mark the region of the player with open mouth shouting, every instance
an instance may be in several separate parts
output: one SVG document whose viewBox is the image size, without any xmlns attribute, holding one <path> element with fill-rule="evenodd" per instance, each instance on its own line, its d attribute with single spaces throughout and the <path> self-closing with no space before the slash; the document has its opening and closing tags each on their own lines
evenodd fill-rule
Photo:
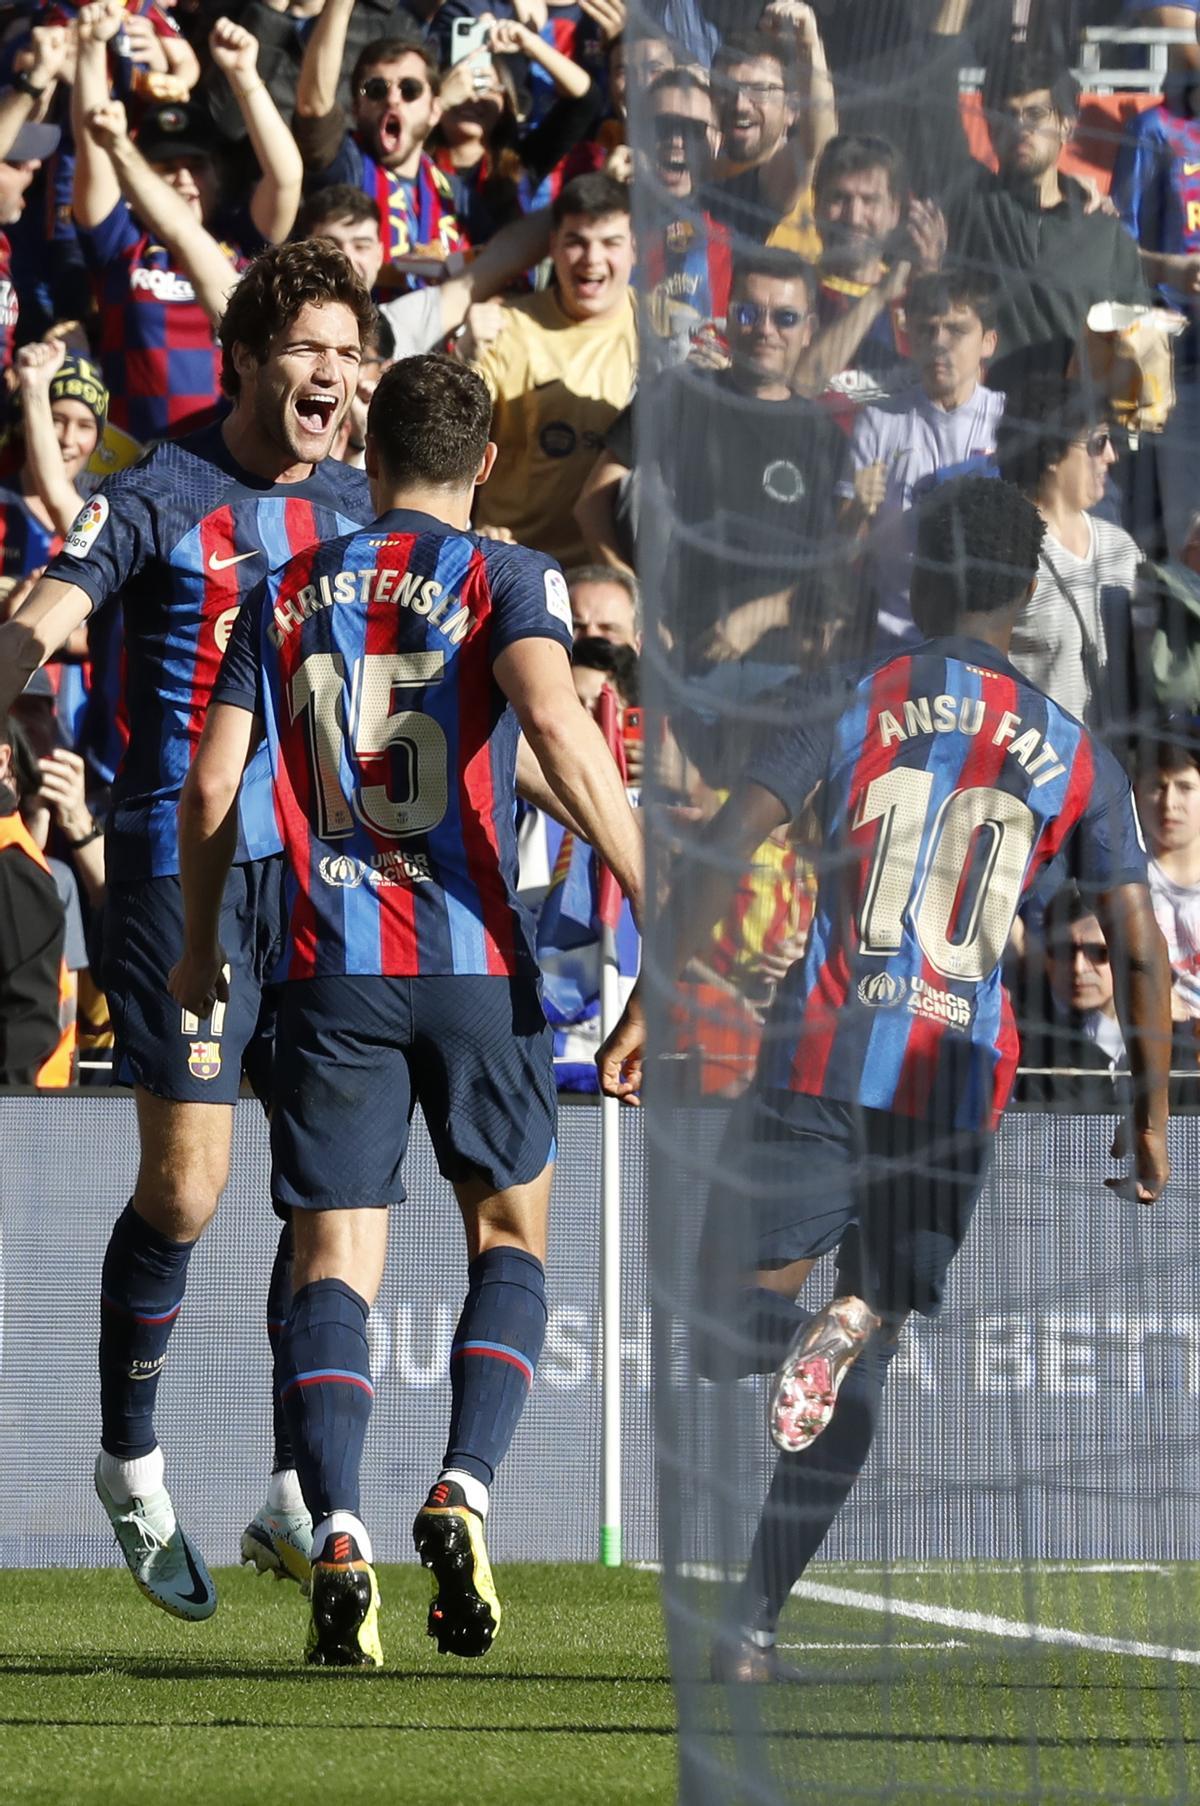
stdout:
<svg viewBox="0 0 1200 1806">
<path fill-rule="evenodd" d="M 244 789 L 235 862 L 223 897 L 222 939 L 229 961 L 228 998 L 201 1020 L 177 1008 L 166 981 L 182 945 L 176 808 L 223 652 L 244 597 L 266 572 L 321 540 L 334 538 L 372 517 L 364 474 L 326 458 L 353 397 L 364 335 L 374 315 L 369 296 L 342 253 L 322 240 L 276 246 L 254 262 L 234 289 L 221 325 L 222 383 L 233 404 L 223 422 L 157 447 L 88 500 L 58 556 L 17 614 L 0 628 L 0 719 L 29 677 L 91 613 L 119 599 L 123 607 L 129 744 L 114 787 L 107 833 L 108 884 L 102 970 L 116 1035 L 120 1076 L 135 1087 L 141 1158 L 134 1194 L 111 1231 L 101 1279 L 101 1444 L 95 1484 L 135 1581 L 154 1603 L 181 1619 L 206 1619 L 217 1607 L 212 1578 L 176 1521 L 153 1422 L 157 1387 L 195 1244 L 215 1210 L 228 1174 L 233 1114 L 243 1071 L 264 1098 L 271 1057 L 273 1002 L 268 982 L 281 937 L 280 848 L 265 767 Z M 307 1580 L 310 1530 L 279 1409 L 269 1498 L 243 1537 L 243 1555 L 260 1566 Z M 290 1298 L 290 1230 L 284 1226 L 267 1299 L 268 1328 L 283 1324 Z"/>
</svg>

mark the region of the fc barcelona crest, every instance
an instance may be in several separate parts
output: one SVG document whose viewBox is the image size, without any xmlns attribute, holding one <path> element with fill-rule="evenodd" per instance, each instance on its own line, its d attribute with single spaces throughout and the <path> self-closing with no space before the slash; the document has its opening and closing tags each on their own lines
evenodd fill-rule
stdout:
<svg viewBox="0 0 1200 1806">
<path fill-rule="evenodd" d="M 188 1066 L 193 1078 L 204 1081 L 214 1079 L 221 1071 L 221 1054 L 219 1041 L 198 1041 L 190 1043 Z"/>
</svg>

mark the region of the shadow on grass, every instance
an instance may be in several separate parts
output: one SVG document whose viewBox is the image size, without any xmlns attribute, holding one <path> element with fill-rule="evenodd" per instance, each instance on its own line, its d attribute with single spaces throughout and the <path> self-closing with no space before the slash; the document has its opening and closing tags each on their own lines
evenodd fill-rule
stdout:
<svg viewBox="0 0 1200 1806">
<path fill-rule="evenodd" d="M 511 1685 L 557 1683 L 574 1687 L 585 1685 L 645 1685 L 670 1688 L 670 1677 L 661 1673 L 647 1674 L 544 1673 L 469 1666 L 428 1666 L 405 1669 L 311 1669 L 299 1661 L 289 1666 L 203 1660 L 190 1661 L 109 1658 L 99 1659 L 43 1660 L 13 1659 L 0 1654 L 0 1683 L 7 1676 L 32 1678 L 116 1676 L 151 1681 L 176 1680 L 196 1682 L 210 1680 L 304 1681 L 310 1684 L 344 1681 L 347 1677 L 375 1685 L 409 1682 L 487 1683 Z"/>
</svg>

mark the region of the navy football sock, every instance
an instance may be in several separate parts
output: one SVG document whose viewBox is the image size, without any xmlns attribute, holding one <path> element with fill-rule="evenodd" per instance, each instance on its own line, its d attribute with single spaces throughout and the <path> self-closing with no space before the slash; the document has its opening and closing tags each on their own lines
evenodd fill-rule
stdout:
<svg viewBox="0 0 1200 1806">
<path fill-rule="evenodd" d="M 501 1246 L 482 1253 L 468 1265 L 469 1287 L 451 1349 L 452 1412 L 444 1467 L 463 1471 L 489 1486 L 515 1432 L 531 1386 L 546 1330 L 545 1277 L 541 1262 L 523 1250 Z"/>
<path fill-rule="evenodd" d="M 873 1339 L 843 1378 L 831 1423 L 806 1450 L 779 1455 L 757 1530 L 742 1591 L 740 1618 L 744 1626 L 772 1632 L 791 1590 L 817 1552 L 865 1464 L 878 1420 L 887 1372 L 896 1351 L 895 1343 Z"/>
<path fill-rule="evenodd" d="M 735 1380 L 751 1373 L 773 1372 L 780 1365 L 797 1331 L 811 1320 L 811 1314 L 792 1299 L 763 1287 L 739 1287 L 720 1300 L 702 1299 L 704 1314 L 692 1332 L 693 1357 L 698 1372 L 706 1379 L 717 1381 Z"/>
<path fill-rule="evenodd" d="M 267 1332 L 272 1356 L 272 1421 L 273 1443 L 272 1473 L 289 1470 L 295 1466 L 290 1430 L 280 1395 L 279 1349 L 283 1331 L 292 1303 L 292 1279 L 293 1241 L 291 1223 L 287 1221 L 282 1224 L 271 1272 L 266 1303 Z"/>
<path fill-rule="evenodd" d="M 113 1226 L 102 1266 L 99 1360 L 101 1401 L 101 1445 L 106 1452 L 124 1461 L 148 1454 L 157 1446 L 153 1417 L 159 1379 L 169 1339 L 183 1301 L 188 1263 L 195 1243 L 178 1243 L 163 1236 L 136 1212 L 131 1200 Z"/>
<path fill-rule="evenodd" d="M 278 1359 L 280 1394 L 287 1415 L 301 1488 L 314 1523 L 342 1510 L 360 1516 L 360 1466 L 373 1399 L 366 1328 L 370 1308 L 359 1294 L 340 1280 L 322 1279 L 301 1288 L 296 1294 L 279 1344 Z"/>
</svg>

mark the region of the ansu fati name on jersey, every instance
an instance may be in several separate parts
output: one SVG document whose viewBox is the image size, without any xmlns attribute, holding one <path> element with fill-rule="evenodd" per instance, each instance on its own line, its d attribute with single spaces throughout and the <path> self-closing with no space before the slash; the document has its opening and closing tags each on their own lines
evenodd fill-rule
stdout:
<svg viewBox="0 0 1200 1806">
<path fill-rule="evenodd" d="M 886 708 L 880 710 L 877 723 L 880 743 L 885 748 L 918 735 L 957 733 L 972 737 L 981 734 L 988 709 L 984 699 L 941 695 L 905 699 L 900 715 Z M 1019 716 L 1005 710 L 998 718 L 989 743 L 996 748 L 1007 745 L 1006 752 L 1022 766 L 1035 789 L 1066 774 L 1066 766 L 1048 739 L 1039 729 L 1026 726 Z"/>
<path fill-rule="evenodd" d="M 314 583 L 304 585 L 292 595 L 280 594 L 273 611 L 273 623 L 267 630 L 270 643 L 278 649 L 290 633 L 318 611 L 336 604 L 392 604 L 423 617 L 453 645 L 461 644 L 470 630 L 472 615 L 457 595 L 432 578 L 414 573 L 372 567 L 321 575 Z"/>
</svg>

